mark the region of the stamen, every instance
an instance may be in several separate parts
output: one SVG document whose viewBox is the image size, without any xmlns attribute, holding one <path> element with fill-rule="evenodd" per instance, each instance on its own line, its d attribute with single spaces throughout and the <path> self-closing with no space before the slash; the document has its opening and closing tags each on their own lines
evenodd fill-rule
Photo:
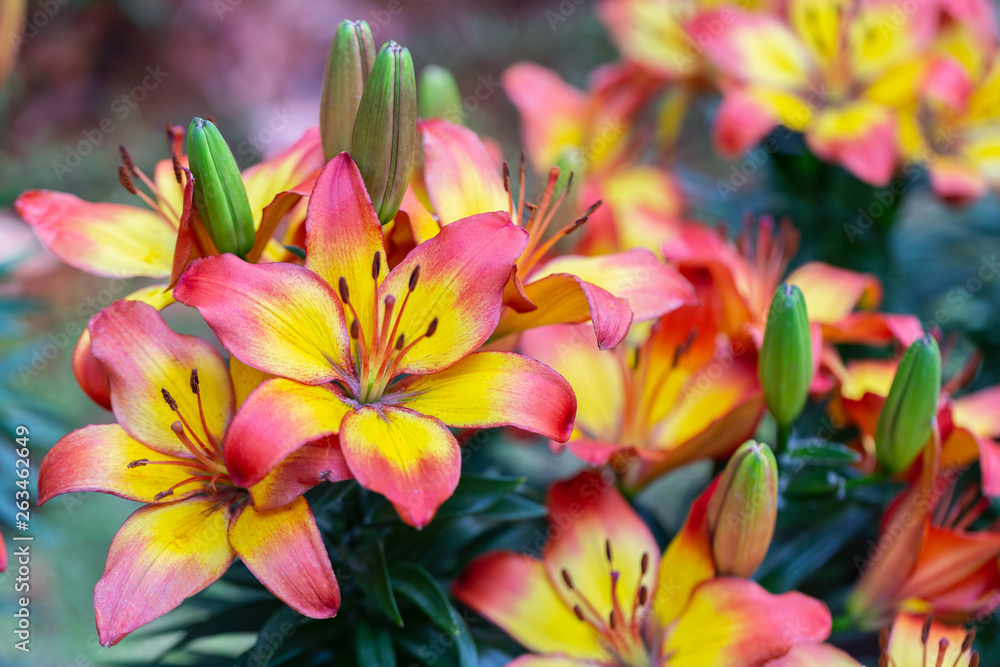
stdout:
<svg viewBox="0 0 1000 667">
<path fill-rule="evenodd" d="M 338 286 L 339 294 L 341 299 L 344 304 L 348 304 L 350 302 L 348 285 L 345 278 L 341 276 L 338 281 Z"/>
<path fill-rule="evenodd" d="M 598 200 L 579 218 L 557 232 L 547 241 L 529 253 L 532 247 L 529 243 L 529 248 L 521 256 L 528 259 L 518 262 L 519 269 L 526 272 L 536 265 L 556 243 L 581 227 L 588 221 L 590 216 L 604 201 Z"/>
<path fill-rule="evenodd" d="M 615 612 L 616 611 L 612 610 L 609 614 L 609 625 L 612 630 L 616 629 L 616 622 L 615 618 L 616 618 Z"/>
<path fill-rule="evenodd" d="M 196 439 L 198 446 L 190 439 L 185 431 L 185 425 L 190 432 L 190 427 L 180 421 L 176 421 L 171 424 L 171 430 L 180 441 L 191 453 L 199 461 L 206 466 L 213 469 L 218 469 L 220 466 L 212 461 L 205 445 Z"/>
<path fill-rule="evenodd" d="M 969 667 L 979 667 L 980 660 L 979 659 L 979 654 L 973 651 L 969 665 Z"/>
<path fill-rule="evenodd" d="M 191 390 L 197 398 L 200 421 L 204 432 L 216 453 L 221 457 L 222 455 L 222 449 L 208 425 L 200 391 L 200 385 L 198 371 L 194 367 L 191 372 L 190 381 Z"/>
<path fill-rule="evenodd" d="M 645 585 L 640 587 L 638 595 L 639 605 L 641 606 L 645 605 L 648 599 L 648 590 Z"/>
<path fill-rule="evenodd" d="M 395 350 L 399 351 L 404 347 L 405 341 L 405 334 L 400 334 L 396 342 L 395 346 Z"/>
<path fill-rule="evenodd" d="M 182 168 L 180 162 L 180 156 L 176 153 L 172 153 L 172 162 L 175 178 L 178 184 L 183 185 Z"/>
<path fill-rule="evenodd" d="M 201 475 L 189 478 L 170 487 L 154 496 L 154 500 L 160 500 L 166 497 L 174 495 L 174 490 L 182 486 L 203 481 L 212 481 L 221 475 Z"/>
<path fill-rule="evenodd" d="M 354 340 L 358 340 L 360 331 L 360 325 L 358 320 L 354 319 L 350 326 L 350 335 Z"/>
<path fill-rule="evenodd" d="M 562 569 L 561 574 L 564 582 L 567 587 L 571 590 L 575 589 L 574 588 L 571 578 L 568 571 L 566 569 Z"/>
<path fill-rule="evenodd" d="M 581 609 L 579 605 L 574 605 L 573 609 L 574 613 L 580 621 L 585 621 L 584 611 Z"/>
<path fill-rule="evenodd" d="M 137 467 L 143 466 L 149 463 L 149 459 L 137 459 L 127 464 L 127 468 L 131 469 Z"/>
<path fill-rule="evenodd" d="M 119 145 L 119 151 L 122 163 L 133 176 L 138 176 L 139 172 L 131 156 L 124 145 Z"/>
<path fill-rule="evenodd" d="M 610 539 L 605 539 L 605 549 L 606 557 L 609 563 L 613 562 L 612 561 L 612 549 Z"/>
<path fill-rule="evenodd" d="M 938 653 L 936 662 L 935 667 L 943 667 L 943 662 L 950 644 L 949 640 L 943 636 L 939 642 L 938 649 Z"/>
<path fill-rule="evenodd" d="M 380 271 L 381 257 L 380 252 L 376 251 L 373 259 L 372 270 L 372 276 L 373 280 L 377 280 Z"/>
<path fill-rule="evenodd" d="M 137 195 L 139 194 L 128 172 L 124 166 L 119 166 L 118 170 L 120 183 L 130 194 Z"/>
<path fill-rule="evenodd" d="M 409 291 L 413 292 L 418 282 L 420 271 L 420 266 L 421 265 L 417 264 L 411 273 L 409 280 Z"/>
<path fill-rule="evenodd" d="M 161 394 L 171 410 L 177 413 L 178 409 L 178 406 L 175 400 L 166 388 L 161 388 Z"/>
<path fill-rule="evenodd" d="M 649 564 L 649 553 L 643 553 L 641 560 L 641 574 L 645 574 L 648 570 Z"/>
<path fill-rule="evenodd" d="M 200 396 L 199 387 L 199 378 L 197 368 L 192 369 L 190 377 L 190 384 L 192 392 L 193 393 Z"/>
<path fill-rule="evenodd" d="M 933 614 L 929 614 L 926 618 L 921 632 L 922 654 L 922 665 L 927 665 L 927 644 L 933 619 Z"/>
<path fill-rule="evenodd" d="M 436 317 L 431 321 L 425 334 L 425 337 L 429 338 L 433 336 L 436 331 L 438 324 L 438 318 Z"/>
</svg>

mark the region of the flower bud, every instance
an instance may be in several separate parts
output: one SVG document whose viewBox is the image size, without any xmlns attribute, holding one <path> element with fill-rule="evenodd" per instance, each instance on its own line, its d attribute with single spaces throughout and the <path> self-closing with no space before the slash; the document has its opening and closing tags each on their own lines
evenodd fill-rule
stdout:
<svg viewBox="0 0 1000 667">
<path fill-rule="evenodd" d="M 759 361 L 758 373 L 768 409 L 780 425 L 787 426 L 800 414 L 805 404 L 813 374 L 812 348 L 809 322 L 804 298 L 798 286 L 783 284 L 776 291 L 772 301 L 766 325 Z"/>
<path fill-rule="evenodd" d="M 733 454 L 720 478 L 708 506 L 708 520 L 714 558 L 719 576 L 751 577 L 762 563 L 772 540 L 776 524 L 778 487 L 777 466 L 774 455 L 767 445 L 749 439 Z"/>
<path fill-rule="evenodd" d="M 232 153 L 218 129 L 211 121 L 195 118 L 188 128 L 187 147 L 190 169 L 194 178 L 194 199 L 196 207 L 211 238 L 220 253 L 232 253 L 242 257 L 254 247 L 255 233 L 253 217 L 242 177 Z"/>
<path fill-rule="evenodd" d="M 429 65 L 421 71 L 418 89 L 418 109 L 420 118 L 441 118 L 452 123 L 462 125 L 465 119 L 461 96 L 457 83 L 448 69 L 435 65 Z"/>
<path fill-rule="evenodd" d="M 413 164 L 416 138 L 416 87 L 412 59 L 407 49 L 390 40 L 380 49 L 362 95 L 353 134 L 351 154 L 358 166 L 380 221 L 385 224 L 393 219 L 398 210 L 408 184 Z"/>
<path fill-rule="evenodd" d="M 889 392 L 881 412 L 875 434 L 877 460 L 883 468 L 893 473 L 905 470 L 915 459 L 931 437 L 941 388 L 941 359 L 938 345 L 932 336 L 925 334 L 907 349 L 898 367 Z"/>
<path fill-rule="evenodd" d="M 331 44 L 325 70 L 320 111 L 320 126 L 322 143 L 326 160 L 331 159 L 342 152 L 351 150 L 351 141 L 358 109 L 367 79 L 376 57 L 374 39 L 369 25 L 364 21 L 341 21 Z"/>
</svg>

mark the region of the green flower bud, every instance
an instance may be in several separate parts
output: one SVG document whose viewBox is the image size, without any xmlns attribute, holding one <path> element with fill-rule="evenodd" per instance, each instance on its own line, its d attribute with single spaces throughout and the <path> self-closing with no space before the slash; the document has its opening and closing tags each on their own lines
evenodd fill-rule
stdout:
<svg viewBox="0 0 1000 667">
<path fill-rule="evenodd" d="M 718 573 L 722 576 L 751 577 L 764 560 L 774 534 L 777 515 L 778 477 L 775 457 L 767 445 L 749 439 L 733 454 L 720 478 L 708 507 L 709 529 L 712 541 L 712 550 Z"/>
<path fill-rule="evenodd" d="M 813 377 L 813 362 L 810 329 L 804 297 L 798 287 L 782 283 L 776 291 L 770 308 L 759 360 L 758 372 L 768 409 L 782 427 L 790 425 L 803 409 L 808 395 L 808 389 Z"/>
<path fill-rule="evenodd" d="M 190 169 L 194 178 L 194 199 L 196 207 L 209 234 L 220 253 L 234 253 L 242 258 L 253 248 L 255 240 L 254 220 L 241 174 L 232 153 L 218 129 L 211 121 L 195 118 L 189 126 L 187 137 L 187 147 Z"/>
<path fill-rule="evenodd" d="M 331 44 L 325 70 L 320 111 L 320 126 L 323 149 L 327 161 L 342 152 L 350 150 L 355 121 L 365 84 L 376 57 L 375 45 L 370 26 L 364 21 L 341 21 Z"/>
<path fill-rule="evenodd" d="M 932 336 L 925 334 L 907 349 L 898 367 L 889 392 L 881 412 L 875 435 L 877 460 L 883 468 L 893 473 L 905 470 L 916 458 L 931 437 L 941 389 L 941 357 L 937 343 Z"/>
<path fill-rule="evenodd" d="M 411 56 L 407 49 L 390 40 L 379 51 L 362 96 L 354 129 L 351 154 L 358 166 L 380 221 L 384 224 L 392 220 L 398 210 L 409 181 L 413 164 L 416 139 L 416 91 L 414 70 Z"/>
<path fill-rule="evenodd" d="M 451 73 L 446 68 L 435 65 L 429 65 L 421 71 L 418 89 L 418 109 L 420 118 L 441 118 L 452 123 L 464 125 L 464 110 L 458 85 Z"/>
</svg>

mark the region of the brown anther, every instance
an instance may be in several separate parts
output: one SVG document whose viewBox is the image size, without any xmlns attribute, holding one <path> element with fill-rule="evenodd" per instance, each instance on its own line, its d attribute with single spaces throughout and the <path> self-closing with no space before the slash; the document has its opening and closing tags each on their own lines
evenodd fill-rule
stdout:
<svg viewBox="0 0 1000 667">
<path fill-rule="evenodd" d="M 418 281 L 420 272 L 420 266 L 421 265 L 417 264 L 411 273 L 409 280 L 409 291 L 412 292 L 414 291 Z"/>
<path fill-rule="evenodd" d="M 643 553 L 641 560 L 641 572 L 643 575 L 648 571 L 649 563 L 649 553 Z"/>
<path fill-rule="evenodd" d="M 585 617 L 583 611 L 579 605 L 575 605 L 573 608 L 574 613 L 580 621 L 585 621 Z"/>
<path fill-rule="evenodd" d="M 648 590 L 646 586 L 641 586 L 639 590 L 638 596 L 639 604 L 641 605 L 645 605 L 648 599 Z"/>
<path fill-rule="evenodd" d="M 182 168 L 180 162 L 180 156 L 176 153 L 172 153 L 172 161 L 175 178 L 178 184 L 183 184 L 182 172 Z"/>
<path fill-rule="evenodd" d="M 136 467 L 145 466 L 150 460 L 146 458 L 141 459 L 137 459 L 132 461 L 127 464 L 127 468 L 131 469 Z"/>
<path fill-rule="evenodd" d="M 438 324 L 438 319 L 436 316 L 429 325 L 425 334 L 426 337 L 429 338 L 435 334 Z"/>
<path fill-rule="evenodd" d="M 614 610 L 612 610 L 609 615 L 609 626 L 613 631 L 616 627 L 616 615 Z"/>
<path fill-rule="evenodd" d="M 377 279 L 380 271 L 381 259 L 381 254 L 377 251 L 374 256 L 373 260 L 372 269 L 372 278 Z"/>
<path fill-rule="evenodd" d="M 123 164 L 132 175 L 138 175 L 138 171 L 135 164 L 126 148 L 122 145 L 119 145 L 119 150 L 121 158 Z"/>
<path fill-rule="evenodd" d="M 568 194 L 572 187 L 575 173 L 571 171 L 568 177 L 564 191 L 564 192 Z"/>
<path fill-rule="evenodd" d="M 606 557 L 609 563 L 612 562 L 612 549 L 611 544 L 609 539 L 606 539 L 605 544 L 605 549 Z"/>
<path fill-rule="evenodd" d="M 923 625 L 921 635 L 921 640 L 925 645 L 928 641 L 930 633 L 931 625 L 933 623 L 934 615 L 932 614 L 928 614 Z"/>
<path fill-rule="evenodd" d="M 174 489 L 168 489 L 159 493 L 154 496 L 154 500 L 160 500 L 166 497 L 174 495 Z"/>
<path fill-rule="evenodd" d="M 508 163 L 504 161 L 502 166 L 503 172 L 503 180 L 504 188 L 506 192 L 510 193 L 510 171 Z"/>
<path fill-rule="evenodd" d="M 603 200 L 598 200 L 594 203 L 587 209 L 582 217 L 586 218 L 593 214 L 603 203 Z"/>
<path fill-rule="evenodd" d="M 395 344 L 395 348 L 397 351 L 402 350 L 405 344 L 405 338 L 404 334 L 400 334 L 397 339 Z"/>
<path fill-rule="evenodd" d="M 569 573 L 566 569 L 562 569 L 561 574 L 563 580 L 566 586 L 572 591 L 574 587 Z"/>
<path fill-rule="evenodd" d="M 177 412 L 178 408 L 177 403 L 168 390 L 164 388 L 161 388 L 161 393 L 164 399 L 168 406 L 172 411 Z"/>
<path fill-rule="evenodd" d="M 192 369 L 190 377 L 190 383 L 191 389 L 193 394 L 198 395 L 199 393 L 199 378 L 197 368 Z"/>
<path fill-rule="evenodd" d="M 138 191 L 133 182 L 128 172 L 124 166 L 119 166 L 118 171 L 120 184 L 131 194 L 137 195 Z"/>
<path fill-rule="evenodd" d="M 357 340 L 359 337 L 360 330 L 360 326 L 359 321 L 355 319 L 352 322 L 350 326 L 350 334 L 351 338 Z"/>
<path fill-rule="evenodd" d="M 979 667 L 980 660 L 979 659 L 979 653 L 973 652 L 970 660 L 969 667 Z"/>
<path fill-rule="evenodd" d="M 973 642 L 976 635 L 976 629 L 971 629 L 973 630 L 968 631 L 963 641 L 961 649 L 961 654 L 968 650 L 971 646 Z"/>
<path fill-rule="evenodd" d="M 338 288 L 340 297 L 343 303 L 349 303 L 349 289 L 345 277 L 341 276 L 338 281 Z"/>
</svg>

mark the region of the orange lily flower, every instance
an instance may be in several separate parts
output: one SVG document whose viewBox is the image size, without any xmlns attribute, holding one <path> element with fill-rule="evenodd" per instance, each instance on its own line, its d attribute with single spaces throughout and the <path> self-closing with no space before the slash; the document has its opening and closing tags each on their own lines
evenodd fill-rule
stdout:
<svg viewBox="0 0 1000 667">
<path fill-rule="evenodd" d="M 506 307 L 493 337 L 497 339 L 539 326 L 592 321 L 601 349 L 614 347 L 625 337 L 632 322 L 648 321 L 695 299 L 691 287 L 674 269 L 663 264 L 649 250 L 641 249 L 598 257 L 562 256 L 544 262 L 557 242 L 585 223 L 596 208 L 592 206 L 584 216 L 549 236 L 545 235 L 571 185 L 555 196 L 560 171 L 558 167 L 551 168 L 546 189 L 538 206 L 525 200 L 525 163 L 519 165 L 519 194 L 516 201 L 512 194 L 508 168 L 505 163 L 502 178 L 479 137 L 469 129 L 440 120 L 422 121 L 424 168 L 423 189 L 437 217 L 436 223 L 418 209 L 422 206 L 415 198 L 403 205 L 412 220 L 430 220 L 430 224 L 414 227 L 414 239 L 419 242 L 436 234 L 440 227 L 475 214 L 492 211 L 509 211 L 512 220 L 528 232 L 529 242 L 517 261 L 503 300 Z"/>
<path fill-rule="evenodd" d="M 174 302 L 169 290 L 193 259 L 218 253 L 192 205 L 192 183 L 182 151 L 183 128 L 171 127 L 167 133 L 177 160 L 162 160 L 157 164 L 152 179 L 139 170 L 124 149 L 120 178 L 124 186 L 143 201 L 148 207 L 108 203 L 91 203 L 68 193 L 33 189 L 20 195 L 14 206 L 47 249 L 69 265 L 92 274 L 114 278 L 150 277 L 162 281 L 127 295 L 124 300 L 140 300 L 161 309 Z M 318 129 L 312 128 L 290 149 L 272 160 L 250 168 L 242 173 L 257 232 L 257 242 L 247 258 L 257 262 L 260 258 L 281 259 L 287 252 L 271 237 L 277 225 L 307 191 L 298 186 L 323 164 Z M 98 404 L 110 410 L 108 379 L 91 353 L 89 333 L 85 329 L 73 352 L 73 369 L 80 386 Z M 148 193 L 136 186 L 136 180 L 148 188 Z M 182 186 L 182 173 L 188 174 Z"/>
<path fill-rule="evenodd" d="M 184 600 L 219 579 L 237 555 L 270 591 L 302 614 L 315 618 L 334 617 L 340 605 L 340 590 L 314 517 L 301 493 L 323 480 L 336 481 L 350 477 L 336 443 L 316 442 L 311 447 L 309 456 L 290 462 L 286 469 L 252 488 L 236 483 L 230 471 L 231 452 L 239 435 L 231 428 L 238 398 L 244 397 L 252 374 L 234 364 L 232 378 L 223 358 L 205 341 L 171 332 L 154 308 L 141 302 L 119 301 L 95 316 L 90 324 L 95 355 L 110 376 L 112 405 L 118 424 L 86 426 L 63 437 L 44 458 L 39 475 L 39 504 L 63 493 L 94 490 L 147 504 L 129 517 L 111 543 L 106 569 L 94 592 L 97 627 L 102 645 L 111 646 L 135 629 L 172 610 Z"/>
<path fill-rule="evenodd" d="M 507 551 L 493 552 L 475 560 L 455 583 L 452 592 L 464 604 L 502 628 L 530 652 L 508 664 L 518 667 L 605 667 L 653 665 L 676 667 L 751 667 L 782 655 L 799 642 L 820 642 L 829 634 L 831 619 L 825 604 L 798 593 L 771 595 L 751 580 L 714 576 L 714 566 L 705 540 L 693 538 L 687 526 L 662 554 L 648 528 L 617 491 L 594 472 L 586 472 L 550 488 L 548 506 L 553 529 L 540 557 Z M 705 502 L 692 507 L 689 524 L 696 513 L 705 513 Z"/>
<path fill-rule="evenodd" d="M 451 495 L 459 479 L 461 456 L 458 443 L 445 424 L 466 429 L 512 425 L 562 441 L 569 436 L 577 407 L 570 386 L 550 368 L 518 354 L 474 351 L 488 339 L 499 321 L 503 291 L 515 262 L 527 245 L 527 232 L 511 223 L 506 213 L 484 213 L 444 226 L 437 235 L 414 248 L 391 272 L 386 266 L 384 234 L 355 163 L 345 152 L 328 163 L 318 178 L 306 211 L 306 266 L 283 264 L 253 265 L 227 254 L 194 262 L 174 290 L 178 300 L 198 309 L 229 351 L 246 364 L 279 377 L 266 383 L 247 401 L 256 407 L 253 418 L 235 422 L 233 428 L 248 435 L 229 452 L 234 480 L 251 487 L 304 443 L 337 433 L 348 466 L 360 484 L 389 498 L 405 521 L 419 528 L 427 524 L 440 504 Z"/>
<path fill-rule="evenodd" d="M 960 626 L 946 625 L 934 620 L 933 615 L 923 616 L 902 613 L 896 616 L 890 628 L 884 628 L 880 635 L 880 667 L 979 667 L 979 655 L 971 648 L 975 633 Z M 865 667 L 862 664 L 839 649 L 828 644 L 797 645 L 784 657 L 767 663 L 767 667 Z"/>
<path fill-rule="evenodd" d="M 1000 602 L 1000 533 L 994 526 L 975 532 L 969 528 L 988 506 L 988 501 L 977 497 L 977 490 L 971 487 L 956 498 L 954 493 L 961 468 L 946 468 L 939 476 L 940 444 L 936 442 L 925 449 L 920 478 L 891 504 L 883 518 L 879 539 L 864 559 L 862 575 L 848 601 L 848 611 L 863 628 L 875 628 L 889 621 L 899 611 L 922 613 L 933 612 L 949 622 L 959 622 L 975 614 L 991 612 Z"/>
<path fill-rule="evenodd" d="M 565 446 L 578 457 L 597 466 L 611 461 L 630 488 L 640 488 L 666 471 L 696 460 L 726 457 L 753 434 L 764 408 L 763 396 L 759 385 L 755 355 L 732 355 L 726 342 L 720 341 L 709 309 L 703 306 L 684 306 L 664 316 L 653 327 L 647 338 L 636 346 L 624 345 L 609 351 L 599 351 L 592 333 L 584 327 L 565 325 L 527 332 L 521 337 L 524 352 L 557 370 L 569 381 L 575 391 L 580 408 L 573 432 Z M 562 450 L 562 445 L 553 443 L 553 449 Z"/>
<path fill-rule="evenodd" d="M 736 157 L 763 139 L 778 124 L 804 134 L 810 150 L 820 158 L 840 165 L 861 180 L 882 187 L 889 182 L 898 161 L 896 109 L 917 97 L 922 53 L 935 35 L 937 5 L 922 5 L 914 9 L 894 0 L 849 0 L 845 2 L 817 2 L 813 0 L 790 0 L 783 15 L 757 14 L 728 9 L 705 12 L 689 23 L 689 33 L 712 35 L 704 44 L 706 56 L 728 81 L 723 85 L 724 99 L 715 120 L 715 142 L 720 153 Z"/>
<path fill-rule="evenodd" d="M 656 166 L 635 164 L 635 158 L 650 138 L 638 135 L 631 128 L 632 117 L 655 97 L 660 82 L 635 66 L 605 67 L 595 73 L 592 86 L 586 94 L 567 84 L 556 72 L 532 63 L 520 63 L 508 68 L 503 75 L 503 88 L 521 115 L 522 135 L 529 161 L 536 171 L 544 172 L 553 164 L 567 165 L 573 170 L 584 201 L 604 201 L 582 231 L 579 252 L 590 255 L 644 248 L 658 253 L 661 245 L 672 237 L 685 205 L 677 180 L 668 172 Z"/>
</svg>

